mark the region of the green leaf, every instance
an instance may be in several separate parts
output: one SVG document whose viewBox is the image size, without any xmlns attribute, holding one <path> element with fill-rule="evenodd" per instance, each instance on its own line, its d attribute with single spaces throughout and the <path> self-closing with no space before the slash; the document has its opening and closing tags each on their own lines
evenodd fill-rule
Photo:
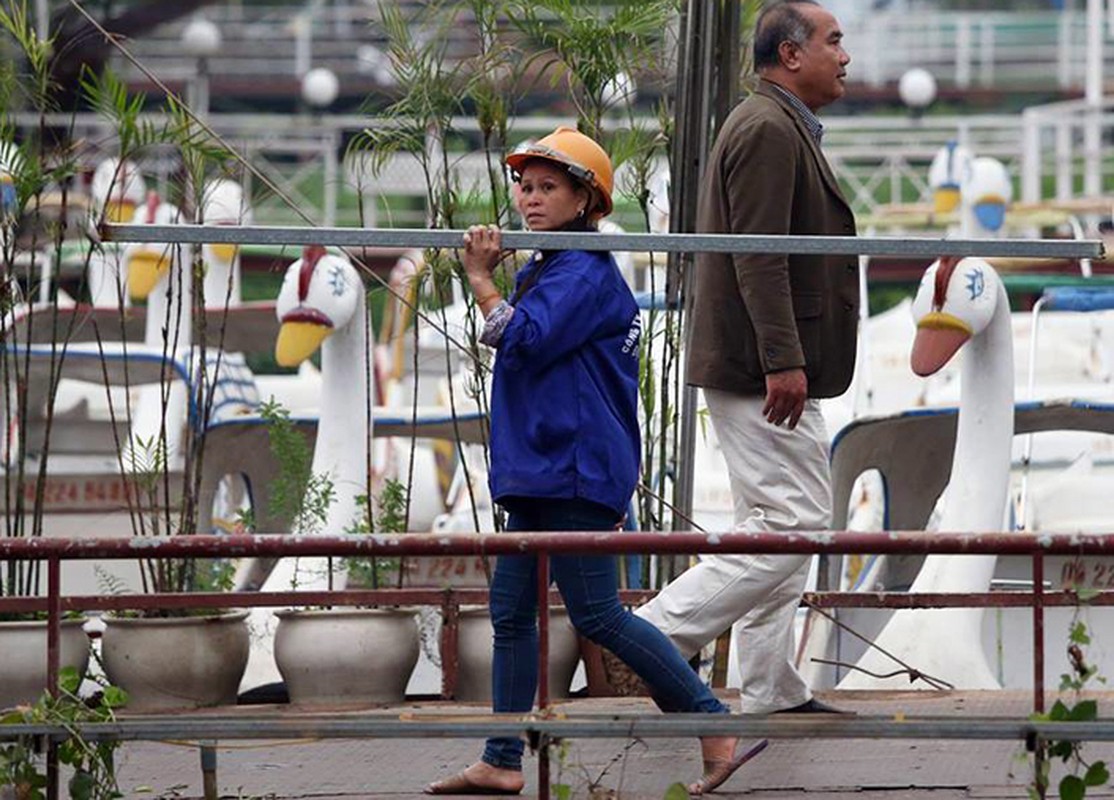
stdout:
<svg viewBox="0 0 1114 800">
<path fill-rule="evenodd" d="M 1110 779 L 1110 773 L 1103 761 L 1097 761 L 1090 765 L 1083 779 L 1086 786 L 1100 786 L 1106 784 Z"/>
<path fill-rule="evenodd" d="M 1097 702 L 1094 700 L 1083 700 L 1076 704 L 1070 711 L 1068 719 L 1071 721 L 1092 721 L 1097 719 Z"/>
<path fill-rule="evenodd" d="M 1086 623 L 1079 621 L 1072 626 L 1069 637 L 1070 641 L 1077 644 L 1091 644 L 1091 639 L 1088 633 Z"/>
<path fill-rule="evenodd" d="M 1068 775 L 1063 778 L 1059 785 L 1059 795 L 1062 800 L 1081 800 L 1085 795 L 1086 787 L 1082 779 L 1074 775 Z"/>
<path fill-rule="evenodd" d="M 82 681 L 82 676 L 75 667 L 68 666 L 62 668 L 59 673 L 59 685 L 62 691 L 69 694 L 76 694 Z"/>
<path fill-rule="evenodd" d="M 16 709 L 0 717 L 0 725 L 6 725 L 21 724 L 25 722 L 25 715 L 23 711 Z"/>
<path fill-rule="evenodd" d="M 89 800 L 93 798 L 97 789 L 95 779 L 92 774 L 84 770 L 77 770 L 69 782 L 69 790 L 72 800 Z"/>
<path fill-rule="evenodd" d="M 1049 748 L 1049 756 L 1052 758 L 1060 758 L 1066 762 L 1073 754 L 1075 749 L 1073 743 L 1068 741 L 1060 741 L 1051 744 Z"/>
<path fill-rule="evenodd" d="M 1066 721 L 1069 717 L 1069 710 L 1062 700 L 1057 700 L 1048 714 L 1051 721 Z"/>
<path fill-rule="evenodd" d="M 663 797 L 663 800 L 687 800 L 690 796 L 686 787 L 683 783 L 677 782 L 668 787 Z"/>
<path fill-rule="evenodd" d="M 118 708 L 124 706 L 128 701 L 128 695 L 126 691 L 116 686 L 109 685 L 104 688 L 103 692 L 102 701 L 105 706 L 109 708 Z"/>
<path fill-rule="evenodd" d="M 558 800 L 570 800 L 572 794 L 572 790 L 570 784 L 561 783 L 559 784 L 553 784 L 551 788 L 554 797 Z"/>
</svg>

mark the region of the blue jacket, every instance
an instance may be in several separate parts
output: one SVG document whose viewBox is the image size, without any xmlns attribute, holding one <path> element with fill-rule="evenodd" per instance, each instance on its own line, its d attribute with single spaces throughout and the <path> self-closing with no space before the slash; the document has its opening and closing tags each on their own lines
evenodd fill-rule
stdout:
<svg viewBox="0 0 1114 800">
<path fill-rule="evenodd" d="M 637 481 L 640 458 L 640 431 L 637 413 L 640 319 L 636 302 L 610 254 L 584 251 L 557 251 L 536 254 L 517 276 L 516 287 L 540 270 L 535 282 L 517 299 L 512 317 L 498 345 L 493 377 L 490 486 L 493 498 L 518 497 L 589 500 L 625 513 Z"/>
</svg>

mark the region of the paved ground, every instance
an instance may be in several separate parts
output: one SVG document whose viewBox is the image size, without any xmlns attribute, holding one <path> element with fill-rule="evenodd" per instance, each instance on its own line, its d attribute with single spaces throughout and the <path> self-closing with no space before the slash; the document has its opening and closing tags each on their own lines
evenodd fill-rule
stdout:
<svg viewBox="0 0 1114 800">
<path fill-rule="evenodd" d="M 982 741 L 779 739 L 715 793 L 717 797 L 778 798 L 806 797 L 812 800 L 949 800 L 956 798 L 1024 798 L 1032 770 L 1019 743 Z M 218 781 L 222 797 L 335 799 L 420 797 L 424 784 L 463 768 L 479 754 L 479 740 L 364 739 L 360 740 L 237 742 L 219 747 Z M 694 779 L 699 773 L 699 750 L 693 739 L 650 739 L 643 741 L 586 738 L 568 742 L 564 753 L 554 757 L 552 783 L 569 787 L 571 797 L 662 800 L 672 782 Z M 1004 691 L 939 693 L 825 693 L 824 700 L 867 716 L 1000 716 L 1019 719 L 1029 714 L 1031 697 L 1029 693 Z M 203 796 L 198 751 L 186 742 L 143 742 L 124 745 L 119 775 L 126 797 L 191 798 Z M 608 713 L 657 713 L 646 699 L 576 699 L 559 707 L 570 715 Z M 377 714 L 461 712 L 437 703 L 422 703 L 372 711 Z M 536 758 L 527 758 L 525 796 L 537 796 Z M 1113 746 L 1092 742 L 1087 751 L 1092 758 L 1114 759 Z M 1114 694 L 1100 695 L 1100 714 L 1114 702 Z M 1114 797 L 1114 790 L 1089 791 L 1087 797 Z M 289 707 L 266 707 L 268 713 L 291 714 Z"/>
</svg>

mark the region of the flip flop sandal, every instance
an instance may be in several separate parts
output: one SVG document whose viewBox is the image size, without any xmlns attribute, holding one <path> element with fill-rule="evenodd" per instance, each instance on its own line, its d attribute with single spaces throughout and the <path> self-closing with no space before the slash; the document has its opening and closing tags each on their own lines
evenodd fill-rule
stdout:
<svg viewBox="0 0 1114 800">
<path fill-rule="evenodd" d="M 699 796 L 712 792 L 730 778 L 736 771 L 741 766 L 764 750 L 769 744 L 768 740 L 763 739 L 749 749 L 737 752 L 731 760 L 705 760 L 704 765 L 704 773 L 701 779 L 688 787 L 690 796 Z"/>
</svg>

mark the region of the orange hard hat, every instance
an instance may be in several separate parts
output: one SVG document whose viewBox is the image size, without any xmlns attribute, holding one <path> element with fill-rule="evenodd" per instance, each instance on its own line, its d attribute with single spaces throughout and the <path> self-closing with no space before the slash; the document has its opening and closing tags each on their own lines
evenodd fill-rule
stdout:
<svg viewBox="0 0 1114 800">
<path fill-rule="evenodd" d="M 589 214 L 597 218 L 608 215 L 612 210 L 613 171 L 610 158 L 604 149 L 591 138 L 570 127 L 560 126 L 554 131 L 536 142 L 527 142 L 516 148 L 506 159 L 506 164 L 519 175 L 529 160 L 537 158 L 548 160 L 563 166 L 572 177 L 592 189 L 597 197 L 597 205 Z"/>
</svg>

